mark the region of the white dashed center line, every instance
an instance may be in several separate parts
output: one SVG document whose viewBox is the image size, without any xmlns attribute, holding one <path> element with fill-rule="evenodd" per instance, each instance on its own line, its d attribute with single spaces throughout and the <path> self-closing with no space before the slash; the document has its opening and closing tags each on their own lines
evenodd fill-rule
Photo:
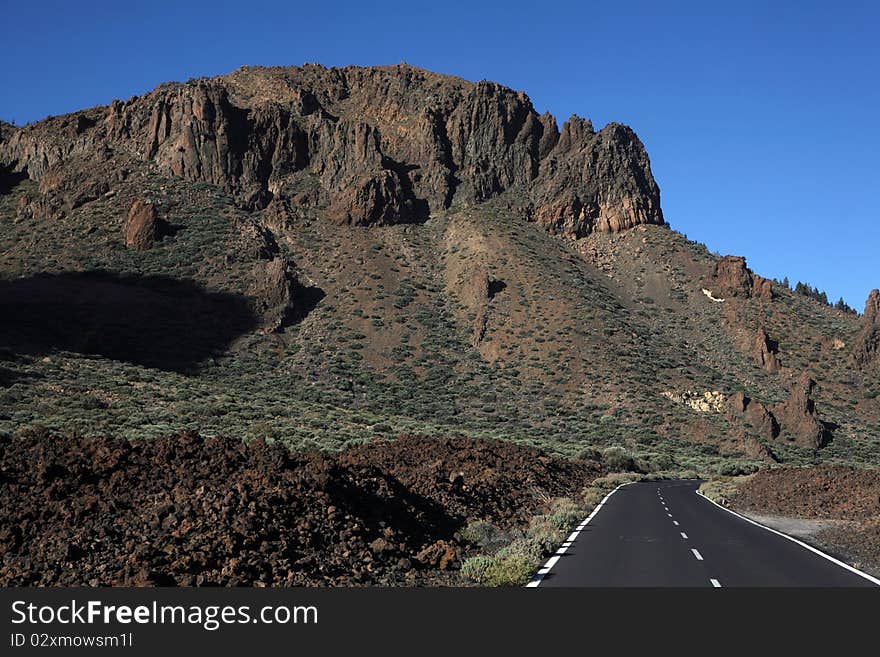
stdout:
<svg viewBox="0 0 880 657">
<path fill-rule="evenodd" d="M 673 523 L 675 526 L 679 526 L 679 522 L 677 521 L 673 521 Z"/>
<path fill-rule="evenodd" d="M 710 583 L 711 583 L 713 587 L 720 588 L 721 586 L 720 582 L 716 579 L 712 578 L 714 579 L 710 579 Z"/>
<path fill-rule="evenodd" d="M 692 552 L 696 558 L 698 560 L 702 561 L 703 559 L 702 555 L 701 555 L 697 549 L 692 549 Z"/>
<path fill-rule="evenodd" d="M 687 539 L 688 538 L 685 532 L 680 532 L 681 536 L 683 539 Z"/>
</svg>

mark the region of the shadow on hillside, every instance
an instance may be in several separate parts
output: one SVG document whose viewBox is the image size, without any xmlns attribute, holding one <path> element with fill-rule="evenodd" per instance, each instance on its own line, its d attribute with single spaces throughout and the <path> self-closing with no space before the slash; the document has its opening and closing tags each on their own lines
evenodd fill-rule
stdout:
<svg viewBox="0 0 880 657">
<path fill-rule="evenodd" d="M 10 387 L 22 379 L 32 379 L 39 378 L 39 375 L 32 373 L 25 373 L 18 370 L 8 368 L 5 365 L 9 363 L 14 364 L 20 364 L 26 360 L 21 357 L 10 349 L 0 346 L 0 388 Z M 7 419 L 1 411 L 0 413 L 0 419 Z"/>
<path fill-rule="evenodd" d="M 396 531 L 420 544 L 431 542 L 437 538 L 448 539 L 461 527 L 461 521 L 451 515 L 438 503 L 411 490 L 395 477 L 373 470 L 367 473 L 354 471 L 353 476 L 361 476 L 360 480 L 343 477 L 329 483 L 327 490 L 331 504 L 363 520 L 364 525 L 370 534 L 380 534 L 386 526 L 394 527 Z"/>
<path fill-rule="evenodd" d="M 285 311 L 283 319 L 283 326 L 289 326 L 296 325 L 302 322 L 317 306 L 324 298 L 326 294 L 321 288 L 314 286 L 307 286 L 303 285 L 297 281 L 293 281 L 292 300 L 290 307 Z"/>
<path fill-rule="evenodd" d="M 0 345 L 18 353 L 37 355 L 60 351 L 84 353 L 159 369 L 184 373 L 191 372 L 200 361 L 227 348 L 234 339 L 255 328 L 258 322 L 245 296 L 205 290 L 195 282 L 162 277 L 137 277 L 99 272 L 48 274 L 10 281 L 0 281 Z"/>
<path fill-rule="evenodd" d="M 17 185 L 28 177 L 26 172 L 14 172 L 11 167 L 5 167 L 0 164 L 0 195 L 4 195 L 7 194 L 14 189 Z"/>
</svg>

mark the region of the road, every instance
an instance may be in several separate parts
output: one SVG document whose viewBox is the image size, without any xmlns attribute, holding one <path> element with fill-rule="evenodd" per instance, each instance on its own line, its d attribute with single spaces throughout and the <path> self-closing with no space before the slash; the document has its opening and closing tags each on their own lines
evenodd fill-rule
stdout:
<svg viewBox="0 0 880 657">
<path fill-rule="evenodd" d="M 530 586 L 742 587 L 833 587 L 878 586 L 874 582 L 795 542 L 728 512 L 695 492 L 700 484 L 696 481 L 638 482 L 620 487 L 600 505 L 578 532 L 572 534 L 556 555 L 540 570 Z"/>
</svg>

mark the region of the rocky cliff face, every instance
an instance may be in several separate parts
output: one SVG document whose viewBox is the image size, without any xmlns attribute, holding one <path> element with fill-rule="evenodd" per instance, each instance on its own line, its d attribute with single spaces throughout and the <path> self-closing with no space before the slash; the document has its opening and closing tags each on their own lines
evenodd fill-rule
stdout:
<svg viewBox="0 0 880 657">
<path fill-rule="evenodd" d="M 853 355 L 857 365 L 864 366 L 876 363 L 880 354 L 880 290 L 874 289 L 869 295 L 862 320 L 863 328 L 854 345 Z"/>
<path fill-rule="evenodd" d="M 245 68 L 219 78 L 163 85 L 146 95 L 18 129 L 4 126 L 0 143 L 0 164 L 39 180 L 78 157 L 146 161 L 175 176 L 224 186 L 247 208 L 263 208 L 274 196 L 321 209 L 330 220 L 358 225 L 378 225 L 420 221 L 457 203 L 478 203 L 510 190 L 517 190 L 517 210 L 554 233 L 577 238 L 594 231 L 618 231 L 643 223 L 663 224 L 658 191 L 643 144 L 629 128 L 613 123 L 596 132 L 590 122 L 574 116 L 559 129 L 552 115 L 537 115 L 527 96 L 491 82 L 472 83 L 406 66 L 328 69 L 314 64 L 298 68 Z"/>
</svg>

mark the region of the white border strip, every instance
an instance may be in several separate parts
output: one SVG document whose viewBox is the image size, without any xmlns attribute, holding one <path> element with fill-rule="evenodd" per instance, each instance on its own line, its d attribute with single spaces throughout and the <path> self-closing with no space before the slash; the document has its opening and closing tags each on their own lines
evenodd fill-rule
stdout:
<svg viewBox="0 0 880 657">
<path fill-rule="evenodd" d="M 542 568 L 540 568 L 535 576 L 526 586 L 526 588 L 533 588 L 537 587 L 567 550 L 577 538 L 579 534 L 590 522 L 613 494 L 622 487 L 634 482 L 628 482 L 618 486 L 604 497 L 585 520 L 582 521 L 561 546 L 547 561 Z"/>
<path fill-rule="evenodd" d="M 868 580 L 876 585 L 880 586 L 880 579 L 874 577 L 864 572 L 831 556 L 812 546 L 789 535 L 760 523 L 719 504 L 707 496 L 697 489 L 696 493 L 719 508 L 765 530 L 789 540 L 810 551 L 847 570 Z"/>
</svg>

